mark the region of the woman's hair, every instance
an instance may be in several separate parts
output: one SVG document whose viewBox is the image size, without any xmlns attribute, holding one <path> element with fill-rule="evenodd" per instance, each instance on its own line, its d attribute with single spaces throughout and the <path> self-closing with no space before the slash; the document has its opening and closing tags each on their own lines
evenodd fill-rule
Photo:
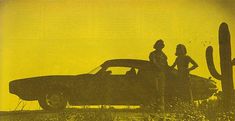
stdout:
<svg viewBox="0 0 235 121">
<path fill-rule="evenodd" d="M 182 44 L 178 44 L 176 48 L 176 52 L 175 55 L 177 56 L 182 55 L 186 55 L 187 51 L 185 46 Z"/>
<path fill-rule="evenodd" d="M 158 39 L 160 40 L 157 40 L 153 47 L 155 49 L 163 48 L 164 46 L 164 41 L 162 39 Z"/>
</svg>

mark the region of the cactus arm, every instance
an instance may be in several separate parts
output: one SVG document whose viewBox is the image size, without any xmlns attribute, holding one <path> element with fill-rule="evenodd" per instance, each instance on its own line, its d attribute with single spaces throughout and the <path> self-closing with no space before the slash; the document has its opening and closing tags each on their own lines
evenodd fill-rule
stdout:
<svg viewBox="0 0 235 121">
<path fill-rule="evenodd" d="M 213 50 L 212 46 L 208 46 L 210 47 L 207 47 L 206 52 L 206 56 L 207 66 L 211 75 L 215 78 L 219 80 L 221 80 L 221 76 L 217 71 L 214 64 L 213 57 Z"/>
</svg>

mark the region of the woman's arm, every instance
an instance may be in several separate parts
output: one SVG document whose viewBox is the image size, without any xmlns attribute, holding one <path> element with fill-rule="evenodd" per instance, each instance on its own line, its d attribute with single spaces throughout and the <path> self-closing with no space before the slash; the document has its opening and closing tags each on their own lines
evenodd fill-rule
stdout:
<svg viewBox="0 0 235 121">
<path fill-rule="evenodd" d="M 191 71 L 197 68 L 198 66 L 198 65 L 192 58 L 188 56 L 189 58 L 189 62 L 193 65 L 187 70 L 190 71 Z"/>
<path fill-rule="evenodd" d="M 172 66 L 169 67 L 172 69 L 177 65 L 177 58 L 176 58 Z"/>
</svg>

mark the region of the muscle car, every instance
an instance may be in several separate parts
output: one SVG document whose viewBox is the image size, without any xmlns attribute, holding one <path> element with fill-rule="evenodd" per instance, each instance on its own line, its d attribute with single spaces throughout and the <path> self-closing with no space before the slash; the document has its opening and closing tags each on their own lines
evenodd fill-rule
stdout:
<svg viewBox="0 0 235 121">
<path fill-rule="evenodd" d="M 157 95 L 158 91 L 156 90 L 157 84 L 155 79 L 158 75 L 159 69 L 156 68 L 151 62 L 143 60 L 125 59 L 116 59 L 112 60 L 108 60 L 95 69 L 90 72 L 91 73 L 76 75 L 55 75 L 36 77 L 27 78 L 14 80 L 9 83 L 9 89 L 10 93 L 14 94 L 24 100 L 28 101 L 32 101 L 37 100 L 42 108 L 46 110 L 58 110 L 66 108 L 66 104 L 75 105 L 138 105 L 147 104 L 151 102 L 153 98 Z M 206 99 L 213 95 L 217 90 L 216 83 L 212 80 L 194 75 L 190 75 L 190 79 L 192 87 L 193 99 L 196 100 Z M 177 89 L 175 85 L 179 81 L 176 70 L 172 70 L 165 75 L 167 76 L 166 83 L 166 97 L 170 97 L 175 95 Z"/>
</svg>

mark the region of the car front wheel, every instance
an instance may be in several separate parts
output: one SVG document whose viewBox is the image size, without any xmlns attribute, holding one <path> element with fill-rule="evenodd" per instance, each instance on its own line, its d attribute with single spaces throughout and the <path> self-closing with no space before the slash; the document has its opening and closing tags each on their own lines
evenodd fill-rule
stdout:
<svg viewBox="0 0 235 121">
<path fill-rule="evenodd" d="M 53 111 L 65 109 L 67 105 L 67 101 L 68 102 L 66 97 L 64 93 L 60 92 L 54 92 L 46 94 L 41 97 L 40 98 L 38 101 L 40 106 L 45 110 L 55 110 Z"/>
</svg>

